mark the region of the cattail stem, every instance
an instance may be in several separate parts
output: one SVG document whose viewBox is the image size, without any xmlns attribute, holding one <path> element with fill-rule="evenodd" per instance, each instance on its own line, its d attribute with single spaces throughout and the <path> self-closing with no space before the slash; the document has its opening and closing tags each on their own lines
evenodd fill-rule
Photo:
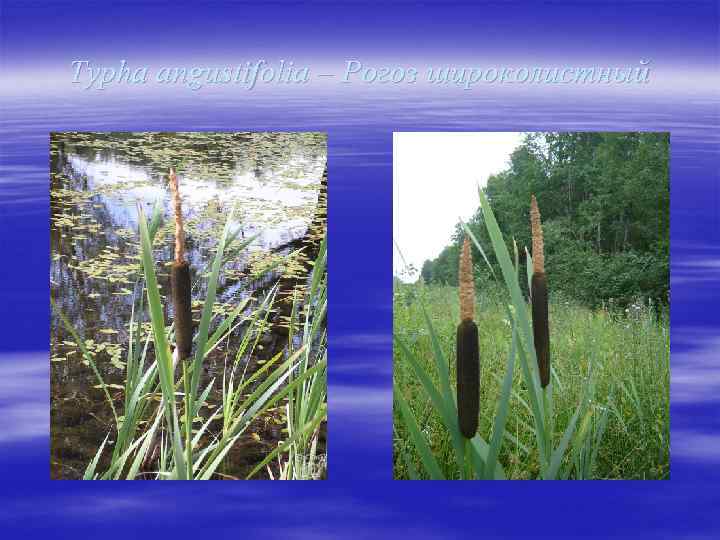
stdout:
<svg viewBox="0 0 720 540">
<path fill-rule="evenodd" d="M 170 184 L 173 196 L 175 219 L 175 259 L 171 268 L 171 288 L 174 313 L 175 339 L 178 356 L 180 361 L 190 356 L 192 347 L 191 281 L 190 276 L 190 268 L 188 262 L 184 260 L 184 247 L 185 239 L 183 225 L 181 202 L 178 181 L 173 169 L 170 169 Z"/>
<path fill-rule="evenodd" d="M 461 321 L 457 328 L 456 345 L 457 396 L 458 410 L 458 422 L 462 435 L 468 439 L 472 438 L 477 430 L 479 410 L 479 352 L 478 329 L 474 321 L 474 311 L 475 297 L 471 255 L 469 239 L 466 237 L 464 241 L 459 264 L 460 304 Z"/>
<path fill-rule="evenodd" d="M 533 322 L 533 334 L 538 366 L 541 387 L 546 388 L 550 381 L 550 358 L 548 304 L 548 293 L 547 280 L 544 270 L 544 246 L 542 226 L 538 206 L 534 194 L 531 199 L 531 206 L 530 210 L 533 253 L 533 273 L 531 281 L 531 295 Z"/>
</svg>

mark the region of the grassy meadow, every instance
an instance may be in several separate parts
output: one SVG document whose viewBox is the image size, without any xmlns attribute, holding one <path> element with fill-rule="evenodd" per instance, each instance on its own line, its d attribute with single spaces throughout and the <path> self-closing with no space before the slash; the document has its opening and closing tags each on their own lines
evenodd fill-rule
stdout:
<svg viewBox="0 0 720 540">
<path fill-rule="evenodd" d="M 577 439 L 582 431 L 596 437 L 604 424 L 592 470 L 581 462 L 586 457 L 567 450 L 562 462 L 569 478 L 588 477 L 598 479 L 669 479 L 669 324 L 666 310 L 657 311 L 652 305 L 636 303 L 623 310 L 591 309 L 551 291 L 549 308 L 554 421 L 553 441 L 557 445 L 583 397 L 591 372 L 595 395 L 589 404 L 590 414 L 585 415 L 569 444 L 578 449 Z M 421 280 L 413 285 L 396 281 L 394 291 L 394 332 L 414 355 L 436 387 L 440 386 L 431 336 L 422 311 L 424 306 L 449 369 L 451 385 L 455 382 L 455 335 L 459 312 L 458 287 L 423 284 Z M 509 301 L 506 290 L 493 282 L 476 292 L 476 318 L 480 339 L 480 412 L 478 434 L 488 440 L 492 431 L 511 342 L 511 325 L 505 308 Z M 519 365 L 515 363 L 508 411 L 499 458 L 507 479 L 535 479 L 541 474 L 531 409 Z M 408 404 L 445 478 L 460 478 L 448 430 L 396 343 L 394 355 L 394 388 Z M 421 456 L 413 444 L 395 406 L 394 475 L 397 479 L 413 478 L 412 469 L 421 470 Z"/>
<path fill-rule="evenodd" d="M 668 133 L 638 132 L 542 132 L 524 134 L 501 169 L 489 174 L 483 184 L 458 169 L 456 183 L 422 184 L 434 200 L 458 190 L 457 205 L 447 201 L 460 217 L 439 253 L 437 241 L 420 245 L 419 238 L 432 238 L 434 222 L 418 220 L 417 205 L 398 205 L 408 224 L 399 223 L 394 288 L 394 462 L 396 479 L 669 479 L 669 230 Z M 464 161 L 448 140 L 446 148 L 436 140 L 437 154 L 407 153 L 424 166 L 413 169 L 414 176 L 449 159 Z M 487 133 L 475 139 L 479 153 L 490 155 L 499 135 Z M 478 204 L 469 206 L 464 186 L 477 182 Z"/>
</svg>

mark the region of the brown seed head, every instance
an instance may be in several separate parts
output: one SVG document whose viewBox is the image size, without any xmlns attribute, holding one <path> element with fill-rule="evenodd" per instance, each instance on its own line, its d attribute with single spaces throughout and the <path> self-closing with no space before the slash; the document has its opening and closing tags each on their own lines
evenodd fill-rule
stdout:
<svg viewBox="0 0 720 540">
<path fill-rule="evenodd" d="M 544 247 L 543 234 L 540 214 L 535 196 L 533 194 L 531 200 L 530 212 L 532 239 L 532 247 L 533 269 L 534 273 L 544 273 Z"/>
<path fill-rule="evenodd" d="M 191 283 L 190 268 L 188 262 L 180 263 L 174 262 L 171 267 L 171 292 L 174 310 L 175 340 L 179 358 L 184 359 L 190 356 L 192 347 L 193 325 L 192 316 Z"/>
<path fill-rule="evenodd" d="M 184 247 L 185 239 L 182 216 L 181 201 L 179 191 L 178 180 L 172 167 L 170 170 L 170 185 L 173 197 L 175 220 L 175 261 L 178 263 L 184 263 Z"/>
<path fill-rule="evenodd" d="M 456 347 L 457 396 L 458 416 L 458 422 L 462 435 L 468 439 L 473 438 L 477 430 L 479 407 L 479 386 L 480 380 L 478 326 L 472 321 L 465 320 L 460 323 L 457 328 Z"/>
<path fill-rule="evenodd" d="M 470 320 L 474 320 L 474 314 L 475 296 L 473 274 L 472 259 L 469 238 L 466 236 L 464 240 L 460 257 L 459 268 L 459 283 L 460 311 L 461 321 Z"/>
</svg>

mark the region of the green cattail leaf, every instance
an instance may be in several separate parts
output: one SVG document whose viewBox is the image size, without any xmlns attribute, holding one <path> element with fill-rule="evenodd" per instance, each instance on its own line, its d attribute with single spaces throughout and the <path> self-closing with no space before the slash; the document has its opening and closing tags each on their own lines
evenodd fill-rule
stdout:
<svg viewBox="0 0 720 540">
<path fill-rule="evenodd" d="M 526 246 L 525 250 L 526 256 L 526 265 L 527 283 L 528 291 L 531 296 L 532 293 L 532 287 L 531 283 L 533 271 L 532 261 L 532 257 Z"/>
<path fill-rule="evenodd" d="M 451 440 L 455 453 L 457 465 L 461 471 L 464 466 L 464 442 L 457 423 L 457 416 L 455 406 L 455 401 L 450 387 L 449 374 L 449 363 L 442 351 L 437 334 L 427 313 L 425 303 L 421 300 L 420 305 L 426 327 L 429 333 L 433 352 L 433 360 L 435 363 L 440 383 L 440 388 L 439 393 L 443 407 L 448 412 L 443 417 L 451 436 Z M 407 267 L 407 263 L 397 243 L 394 244 L 403 261 Z"/>
<path fill-rule="evenodd" d="M 83 476 L 83 480 L 91 480 L 95 478 L 95 470 L 100 457 L 102 453 L 106 443 L 111 433 L 108 433 L 99 448 L 91 462 L 89 463 Z"/>
<path fill-rule="evenodd" d="M 477 457 L 477 459 L 483 463 L 486 463 L 489 450 L 489 446 L 485 440 L 477 433 L 470 441 L 471 443 L 471 450 Z M 491 475 L 488 471 L 487 477 L 492 477 L 497 480 L 506 480 L 506 475 L 503 468 L 499 462 L 496 464 L 494 472 Z"/>
<path fill-rule="evenodd" d="M 437 462 L 433 455 L 427 442 L 419 429 L 417 422 L 412 412 L 402 396 L 401 391 L 395 392 L 395 398 L 399 405 L 401 416 L 408 431 L 419 454 L 426 472 L 431 479 L 437 480 L 444 479 L 443 475 Z"/>
<path fill-rule="evenodd" d="M 433 352 L 433 356 L 436 366 L 441 385 L 441 393 L 446 401 L 452 401 L 452 394 L 450 389 L 449 370 L 449 364 L 443 352 L 436 332 L 427 313 L 427 310 L 421 301 L 421 308 L 426 326 L 428 329 Z"/>
<path fill-rule="evenodd" d="M 151 242 L 153 241 L 155 236 L 157 232 L 163 224 L 163 214 L 164 208 L 159 198 L 154 205 L 152 214 L 151 221 L 148 227 L 148 231 Z"/>
<path fill-rule="evenodd" d="M 155 437 L 155 435 L 162 417 L 159 413 L 155 419 L 151 428 L 143 435 L 135 441 L 131 447 L 135 445 L 140 441 L 143 441 L 140 449 L 132 463 L 126 478 L 131 480 L 135 479 Z"/>
<path fill-rule="evenodd" d="M 508 290 L 518 319 L 521 332 L 531 357 L 535 356 L 534 346 L 529 317 L 524 299 L 517 280 L 517 275 L 512 263 L 510 255 L 490 205 L 483 191 L 479 188 L 479 193 L 484 221 L 490 238 Z M 539 390 L 536 385 L 532 385 L 536 388 L 536 392 L 539 402 Z"/>
<path fill-rule="evenodd" d="M 218 343 L 221 340 L 229 334 L 235 327 L 231 326 L 237 317 L 247 306 L 252 297 L 248 297 L 240 302 L 233 310 L 223 321 L 217 328 L 208 340 L 206 347 L 206 356 Z"/>
<path fill-rule="evenodd" d="M 578 407 L 567 427 L 561 440 L 557 448 L 553 451 L 549 466 L 544 477 L 545 479 L 550 480 L 555 479 L 557 475 L 570 440 L 571 440 L 578 418 L 583 407 L 582 402 Z"/>
<path fill-rule="evenodd" d="M 542 398 L 538 375 L 534 342 L 527 306 L 519 286 L 517 273 L 512 264 L 508 250 L 491 207 L 482 189 L 478 188 L 479 196 L 485 225 L 492 243 L 496 258 L 501 268 L 503 277 L 511 298 L 513 310 L 508 309 L 509 320 L 516 319 L 519 329 L 518 350 L 520 354 L 520 363 L 526 386 L 528 387 L 540 457 L 541 466 L 545 467 L 545 422 L 541 406 Z"/>
<path fill-rule="evenodd" d="M 539 452 L 541 467 L 544 470 L 547 465 L 545 437 L 545 421 L 544 416 L 535 392 L 529 392 L 530 398 L 530 404 L 532 412 L 532 416 L 535 424 L 534 429 Z M 532 380 L 533 374 L 531 371 L 532 363 L 528 357 L 524 349 L 523 343 L 519 338 L 517 343 L 521 369 L 525 382 Z M 508 309 L 508 316 L 510 316 Z"/>
<path fill-rule="evenodd" d="M 174 476 L 180 479 L 185 479 L 186 470 L 182 447 L 179 437 L 180 426 L 176 410 L 174 376 L 174 372 L 170 349 L 166 334 L 162 303 L 154 267 L 151 242 L 147 222 L 141 205 L 138 204 L 140 238 L 141 242 L 141 256 L 146 285 L 147 295 L 155 344 L 155 350 L 167 422 L 171 440 L 174 448 L 175 468 Z"/>
<path fill-rule="evenodd" d="M 457 455 L 462 455 L 462 439 L 457 421 L 457 416 L 455 408 L 455 403 L 451 400 L 444 400 L 440 393 L 435 387 L 427 373 L 421 366 L 418 360 L 404 342 L 399 337 L 395 337 L 396 341 L 403 356 L 407 360 L 441 418 L 451 435 L 451 439 Z"/>
<path fill-rule="evenodd" d="M 471 230 L 464 221 L 461 219 L 459 220 L 463 227 L 466 233 L 472 240 L 478 250 L 481 254 L 493 276 L 493 278 L 497 279 L 494 269 L 489 260 L 484 250 L 479 242 L 476 238 Z"/>
<path fill-rule="evenodd" d="M 505 432 L 505 427 L 508 414 L 514 368 L 514 362 L 516 353 L 517 341 L 517 327 L 513 322 L 512 331 L 512 337 L 511 346 L 508 358 L 505 376 L 502 386 L 493 428 L 493 433 L 488 454 L 486 465 L 486 471 L 494 471 L 498 456 L 502 445 L 503 435 Z"/>
<path fill-rule="evenodd" d="M 396 341 L 402 354 L 408 362 L 429 397 L 436 410 L 440 415 L 451 436 L 451 441 L 453 445 L 458 463 L 458 466 L 462 468 L 463 460 L 463 445 L 462 436 L 459 429 L 457 416 L 454 402 L 452 399 L 446 400 L 435 387 L 428 375 L 422 367 L 417 359 L 404 342 L 399 337 L 395 337 Z"/>
<path fill-rule="evenodd" d="M 197 394 L 199 384 L 201 368 L 205 356 L 208 339 L 209 328 L 212 317 L 212 312 L 215 302 L 218 279 L 223 259 L 223 255 L 228 239 L 231 235 L 230 230 L 235 209 L 233 206 L 230 211 L 222 234 L 218 243 L 216 255 L 213 262 L 210 276 L 208 282 L 207 292 L 198 329 L 195 358 L 193 362 L 190 391 L 191 395 L 191 404 L 194 408 L 194 398 Z"/>
<path fill-rule="evenodd" d="M 291 445 L 295 444 L 297 440 L 304 436 L 315 431 L 323 419 L 323 415 L 316 415 L 318 416 L 307 423 L 290 437 L 271 452 L 257 465 L 253 469 L 247 476 L 246 479 L 249 479 L 253 476 L 278 455 L 288 450 Z"/>
</svg>

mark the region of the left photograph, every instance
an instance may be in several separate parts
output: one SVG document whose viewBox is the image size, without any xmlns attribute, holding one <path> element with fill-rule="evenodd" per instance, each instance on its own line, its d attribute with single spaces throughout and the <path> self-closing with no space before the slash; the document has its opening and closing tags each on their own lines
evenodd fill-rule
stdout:
<svg viewBox="0 0 720 540">
<path fill-rule="evenodd" d="M 58 132 L 50 134 L 50 469 L 52 479 L 221 480 L 260 479 L 306 480 L 327 478 L 327 135 L 314 132 Z"/>
</svg>

